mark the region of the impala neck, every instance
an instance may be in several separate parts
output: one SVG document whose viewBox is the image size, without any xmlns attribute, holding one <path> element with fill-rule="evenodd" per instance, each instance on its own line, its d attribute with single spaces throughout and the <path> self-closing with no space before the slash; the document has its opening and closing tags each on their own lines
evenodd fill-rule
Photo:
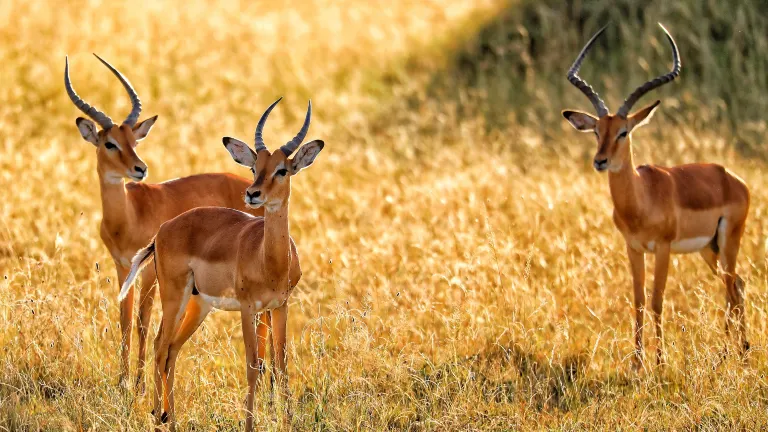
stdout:
<svg viewBox="0 0 768 432">
<path fill-rule="evenodd" d="M 128 219 L 128 200 L 125 187 L 124 180 L 108 173 L 104 173 L 100 168 L 98 171 L 102 206 L 102 221 L 111 232 L 125 225 Z"/>
<path fill-rule="evenodd" d="M 626 152 L 623 159 L 623 163 L 620 169 L 616 171 L 610 171 L 608 175 L 609 179 L 610 192 L 615 209 L 622 215 L 635 215 L 639 213 L 642 207 L 640 201 L 642 192 L 639 174 L 635 168 L 630 141 L 626 146 Z"/>
<path fill-rule="evenodd" d="M 264 245 L 264 255 L 265 271 L 276 276 L 287 274 L 290 268 L 291 257 L 289 227 L 288 210 L 288 196 L 285 200 L 279 207 L 273 209 L 265 208 Z"/>
</svg>

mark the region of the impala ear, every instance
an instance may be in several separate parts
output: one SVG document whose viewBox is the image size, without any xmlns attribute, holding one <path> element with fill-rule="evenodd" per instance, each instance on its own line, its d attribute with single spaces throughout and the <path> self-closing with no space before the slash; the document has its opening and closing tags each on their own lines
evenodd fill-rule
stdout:
<svg viewBox="0 0 768 432">
<path fill-rule="evenodd" d="M 152 117 L 145 120 L 133 127 L 133 133 L 136 141 L 140 141 L 144 139 L 149 133 L 151 129 L 159 116 L 156 115 Z"/>
<path fill-rule="evenodd" d="M 662 101 L 658 100 L 653 103 L 644 108 L 643 108 L 629 116 L 628 121 L 628 128 L 630 131 L 635 128 L 643 126 L 649 122 L 653 115 L 656 109 Z"/>
<path fill-rule="evenodd" d="M 596 129 L 597 122 L 597 118 L 591 115 L 584 112 L 578 111 L 565 110 L 561 112 L 563 116 L 576 130 L 583 132 L 590 132 Z"/>
<path fill-rule="evenodd" d="M 99 141 L 98 130 L 94 122 L 86 118 L 78 117 L 76 120 L 76 124 L 81 135 L 86 141 L 90 142 L 97 147 Z"/>
<path fill-rule="evenodd" d="M 249 168 L 253 168 L 257 157 L 256 153 L 250 149 L 248 145 L 237 139 L 229 137 L 224 137 L 222 141 L 224 145 L 231 155 L 235 162 Z"/>
<path fill-rule="evenodd" d="M 321 140 L 315 140 L 305 144 L 300 148 L 299 148 L 294 157 L 290 160 L 289 165 L 291 173 L 294 175 L 303 169 L 311 165 L 317 156 L 324 147 L 324 142 Z"/>
</svg>

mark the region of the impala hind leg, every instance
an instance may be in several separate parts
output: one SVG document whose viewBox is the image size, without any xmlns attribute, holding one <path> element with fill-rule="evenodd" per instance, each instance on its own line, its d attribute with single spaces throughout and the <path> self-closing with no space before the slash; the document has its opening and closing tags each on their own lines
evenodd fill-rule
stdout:
<svg viewBox="0 0 768 432">
<path fill-rule="evenodd" d="M 119 379 L 119 386 L 124 387 L 128 384 L 129 376 L 129 369 L 132 327 L 132 319 L 134 304 L 134 288 L 132 285 L 127 295 L 120 304 L 120 318 L 121 340 L 120 351 L 121 363 Z M 129 269 L 122 267 L 119 263 L 115 262 L 117 271 L 118 283 L 118 290 L 122 286 L 127 276 Z"/>
<path fill-rule="evenodd" d="M 734 326 L 739 340 L 739 346 L 743 353 L 749 350 L 750 346 L 746 334 L 744 295 L 744 284 L 743 280 L 736 272 L 736 266 L 740 245 L 741 238 L 744 230 L 744 223 L 727 228 L 726 224 L 721 224 L 718 231 L 723 231 L 721 236 L 721 247 L 720 264 L 723 270 L 723 278 L 726 289 L 727 310 L 726 313 L 726 326 Z"/>
<path fill-rule="evenodd" d="M 171 430 L 175 430 L 174 419 L 170 411 L 167 381 L 168 364 L 170 348 L 190 296 L 193 279 L 190 274 L 174 278 L 163 278 L 161 272 L 159 280 L 163 314 L 161 325 L 155 340 L 155 366 L 154 375 L 155 381 L 154 404 L 153 411 L 157 425 L 171 421 Z M 160 399 L 164 399 L 163 410 L 160 409 Z"/>
<path fill-rule="evenodd" d="M 714 275 L 719 277 L 724 281 L 724 276 L 718 270 L 718 264 L 719 256 L 718 252 L 714 252 L 717 245 L 713 247 L 708 247 L 702 250 L 700 254 Z M 730 294 L 726 289 L 726 305 L 725 322 L 724 329 L 727 338 L 730 334 L 729 316 L 733 302 L 730 296 Z M 728 348 L 726 344 L 725 351 L 727 354 Z"/>
<path fill-rule="evenodd" d="M 145 388 L 144 377 L 144 371 L 146 360 L 146 348 L 151 318 L 151 314 L 156 291 L 156 275 L 154 265 L 150 264 L 143 271 L 141 275 L 141 287 L 139 301 L 139 314 L 137 318 L 137 323 L 139 340 L 138 349 L 138 359 L 136 383 L 136 391 L 143 394 Z"/>
<path fill-rule="evenodd" d="M 633 362 L 636 369 L 638 369 L 642 366 L 644 346 L 643 345 L 643 324 L 644 318 L 646 297 L 645 292 L 645 256 L 642 252 L 637 252 L 627 245 L 627 251 L 630 263 L 633 285 L 635 313 L 635 354 Z"/>
<path fill-rule="evenodd" d="M 652 300 L 652 307 L 654 320 L 654 324 L 656 331 L 656 338 L 657 364 L 661 365 L 664 359 L 663 316 L 662 317 L 664 294 L 667 280 L 670 258 L 670 243 L 659 243 L 656 248 L 653 288 Z"/>
<path fill-rule="evenodd" d="M 183 319 L 177 330 L 172 342 L 168 350 L 168 360 L 166 364 L 166 381 L 167 407 L 166 411 L 170 417 L 172 428 L 175 423 L 175 400 L 174 385 L 176 361 L 181 348 L 189 339 L 199 327 L 207 316 L 211 309 L 211 304 L 200 302 L 197 296 L 192 296 L 186 307 Z"/>
</svg>

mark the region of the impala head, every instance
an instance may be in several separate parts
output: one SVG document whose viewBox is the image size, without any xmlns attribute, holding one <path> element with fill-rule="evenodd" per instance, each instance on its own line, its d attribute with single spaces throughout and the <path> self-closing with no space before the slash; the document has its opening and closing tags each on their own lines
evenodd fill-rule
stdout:
<svg viewBox="0 0 768 432">
<path fill-rule="evenodd" d="M 146 137 L 157 119 L 157 115 L 136 124 L 142 109 L 140 99 L 128 80 L 116 69 L 107 62 L 94 54 L 120 81 L 128 93 L 132 103 L 132 111 L 121 125 L 114 124 L 110 117 L 84 101 L 77 95 L 72 86 L 69 75 L 68 57 L 65 61 L 65 88 L 74 105 L 90 118 L 77 117 L 76 124 L 83 138 L 94 145 L 97 149 L 97 164 L 100 175 L 104 176 L 109 182 L 120 183 L 124 177 L 136 181 L 140 181 L 147 177 L 147 166 L 135 151 L 138 142 Z"/>
<path fill-rule="evenodd" d="M 253 208 L 264 206 L 269 211 L 275 211 L 282 207 L 287 202 L 290 195 L 290 181 L 291 177 L 310 165 L 323 148 L 325 143 L 321 140 L 315 140 L 307 143 L 299 148 L 308 131 L 311 118 L 311 101 L 310 101 L 303 126 L 297 135 L 278 150 L 272 153 L 267 149 L 262 137 L 262 132 L 267 119 L 272 110 L 282 98 L 280 98 L 269 106 L 262 116 L 258 123 L 255 134 L 255 145 L 253 150 L 243 142 L 234 138 L 224 137 L 223 144 L 236 162 L 251 169 L 254 176 L 254 183 L 246 190 L 245 197 L 246 205 Z M 289 157 L 298 149 L 293 158 Z"/>
<path fill-rule="evenodd" d="M 630 135 L 634 129 L 647 123 L 660 103 L 659 100 L 631 114 L 629 112 L 635 103 L 645 94 L 675 79 L 679 74 L 681 66 L 677 47 L 672 37 L 663 26 L 659 24 L 664 32 L 671 46 L 673 55 L 673 69 L 667 74 L 660 76 L 641 85 L 625 100 L 623 104 L 615 114 L 610 114 L 605 103 L 588 83 L 578 76 L 578 72 L 584 59 L 596 40 L 604 32 L 605 27 L 599 30 L 586 44 L 576 59 L 567 75 L 569 81 L 585 94 L 595 108 L 597 117 L 581 111 L 564 110 L 562 114 L 574 128 L 582 132 L 591 132 L 595 134 L 598 146 L 593 163 L 596 170 L 601 172 L 606 170 L 617 171 L 621 169 L 630 155 Z"/>
</svg>

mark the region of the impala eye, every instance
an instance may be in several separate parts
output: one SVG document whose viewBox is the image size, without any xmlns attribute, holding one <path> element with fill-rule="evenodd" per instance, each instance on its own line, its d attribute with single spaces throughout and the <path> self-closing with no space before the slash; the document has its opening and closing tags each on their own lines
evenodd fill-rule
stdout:
<svg viewBox="0 0 768 432">
<path fill-rule="evenodd" d="M 281 169 L 277 171 L 275 175 L 278 176 L 285 176 L 287 173 L 287 169 Z"/>
<path fill-rule="evenodd" d="M 628 132 L 625 130 L 618 134 L 617 139 L 622 139 L 626 137 Z"/>
<path fill-rule="evenodd" d="M 117 146 L 112 143 L 107 141 L 105 144 L 105 148 L 109 150 L 112 150 L 117 149 Z"/>
</svg>

